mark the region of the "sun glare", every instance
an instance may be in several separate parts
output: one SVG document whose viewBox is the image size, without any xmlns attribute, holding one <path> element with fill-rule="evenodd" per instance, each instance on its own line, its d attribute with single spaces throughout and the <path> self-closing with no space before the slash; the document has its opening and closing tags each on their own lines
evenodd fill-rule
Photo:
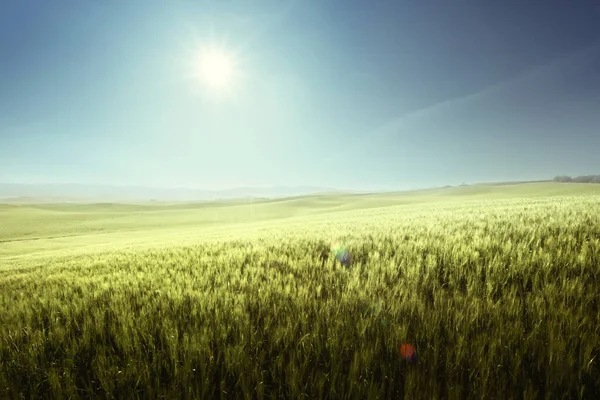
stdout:
<svg viewBox="0 0 600 400">
<path fill-rule="evenodd" d="M 210 48 L 200 54 L 198 59 L 197 72 L 203 83 L 210 88 L 217 90 L 228 90 L 233 83 L 236 73 L 236 63 L 233 55 L 222 49 L 214 48 Z"/>
<path fill-rule="evenodd" d="M 248 59 L 244 54 L 243 49 L 231 43 L 227 34 L 218 35 L 214 33 L 214 27 L 208 32 L 199 33 L 193 30 L 186 42 L 181 64 L 184 70 L 182 78 L 186 80 L 190 90 L 196 95 L 209 102 L 236 101 L 242 95 L 244 83 L 247 77 L 245 69 Z"/>
</svg>

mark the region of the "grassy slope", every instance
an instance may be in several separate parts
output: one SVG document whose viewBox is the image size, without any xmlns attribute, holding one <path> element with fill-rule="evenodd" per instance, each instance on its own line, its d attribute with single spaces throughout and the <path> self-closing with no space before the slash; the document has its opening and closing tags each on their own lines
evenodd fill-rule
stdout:
<svg viewBox="0 0 600 400">
<path fill-rule="evenodd" d="M 134 246 L 145 248 L 178 244 L 194 243 L 203 238 L 221 233 L 225 235 L 271 226 L 276 222 L 291 218 L 299 218 L 388 207 L 459 202 L 481 199 L 526 198 L 542 196 L 578 196 L 600 194 L 600 185 L 544 182 L 501 186 L 483 185 L 391 193 L 357 195 L 309 196 L 284 199 L 247 202 L 239 204 L 230 201 L 209 203 L 183 204 L 45 204 L 0 205 L 0 257 L 4 258 L 6 266 L 29 264 L 35 259 L 42 260 L 50 256 L 63 256 L 113 250 Z"/>
<path fill-rule="evenodd" d="M 481 198 L 492 199 L 545 196 L 600 194 L 600 185 L 550 183 L 519 184 L 502 186 L 468 186 L 395 193 L 330 196 L 310 196 L 276 200 L 266 200 L 237 204 L 233 202 L 185 204 L 46 204 L 0 205 L 0 243 L 78 236 L 134 231 L 138 232 L 154 230 L 171 229 L 193 230 L 199 228 L 264 221 L 334 212 L 366 209 L 398 205 L 471 200 Z M 0 250 L 5 249 L 11 246 L 4 245 Z M 77 241 L 71 240 L 74 246 Z"/>
</svg>

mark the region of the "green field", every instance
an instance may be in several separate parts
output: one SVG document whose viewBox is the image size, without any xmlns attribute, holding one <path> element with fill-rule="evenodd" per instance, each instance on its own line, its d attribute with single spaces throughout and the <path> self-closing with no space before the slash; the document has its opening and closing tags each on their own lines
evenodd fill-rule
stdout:
<svg viewBox="0 0 600 400">
<path fill-rule="evenodd" d="M 180 204 L 0 204 L 0 399 L 39 398 L 149 398 L 422 399 L 448 398 L 515 399 L 600 399 L 600 185 L 545 182 L 509 185 L 480 185 L 388 194 L 311 196 L 269 201 Z M 337 243 L 347 246 L 353 258 L 351 267 L 341 266 L 330 250 Z M 400 343 L 414 344 L 419 360 L 411 364 L 399 356 Z"/>
</svg>

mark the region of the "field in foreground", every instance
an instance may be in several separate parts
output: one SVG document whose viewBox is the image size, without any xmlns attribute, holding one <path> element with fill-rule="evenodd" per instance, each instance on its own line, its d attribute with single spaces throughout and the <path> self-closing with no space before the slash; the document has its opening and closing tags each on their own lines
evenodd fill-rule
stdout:
<svg viewBox="0 0 600 400">
<path fill-rule="evenodd" d="M 436 398 L 600 398 L 600 186 L 545 183 L 496 187 L 473 187 L 394 195 L 315 197 L 247 204 L 138 206 L 130 205 L 72 205 L 0 206 L 0 398 L 311 398 L 431 399 Z M 353 257 L 350 268 L 340 265 L 330 251 L 335 242 L 346 245 Z M 400 343 L 413 343 L 419 359 L 412 365 L 398 355 Z"/>
</svg>

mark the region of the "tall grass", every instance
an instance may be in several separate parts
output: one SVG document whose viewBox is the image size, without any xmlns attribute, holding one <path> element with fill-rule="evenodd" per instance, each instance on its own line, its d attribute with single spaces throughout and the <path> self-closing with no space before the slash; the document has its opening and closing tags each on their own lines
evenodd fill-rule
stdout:
<svg viewBox="0 0 600 400">
<path fill-rule="evenodd" d="M 48 259 L 44 266 L 0 270 L 0 398 L 297 398 L 373 399 L 496 398 L 509 399 L 600 398 L 600 197 L 591 196 L 501 200 L 375 209 L 300 218 L 190 245 L 148 250 L 130 250 Z M 349 249 L 353 263 L 348 269 L 335 260 L 330 247 L 339 241 Z M 400 343 L 414 344 L 419 360 L 412 365 L 399 357 Z"/>
</svg>

